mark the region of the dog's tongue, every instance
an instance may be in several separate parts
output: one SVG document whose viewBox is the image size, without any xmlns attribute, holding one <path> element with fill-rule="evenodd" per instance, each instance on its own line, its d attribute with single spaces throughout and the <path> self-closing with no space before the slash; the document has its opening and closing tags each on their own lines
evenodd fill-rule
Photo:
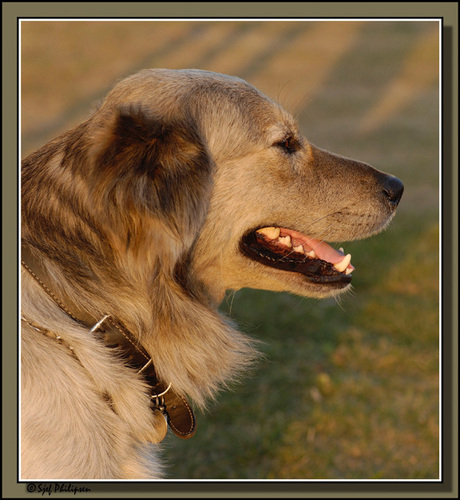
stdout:
<svg viewBox="0 0 460 500">
<path fill-rule="evenodd" d="M 339 252 L 323 241 L 314 239 L 307 239 L 306 245 L 307 244 L 312 247 L 318 258 L 334 264 L 338 263 L 342 261 L 344 256 L 343 253 Z"/>
<path fill-rule="evenodd" d="M 288 251 L 291 257 L 295 256 L 303 258 L 318 259 L 329 263 L 335 267 L 337 271 L 344 273 L 348 276 L 355 268 L 350 264 L 351 254 L 345 255 L 342 249 L 336 250 L 323 240 L 312 238 L 291 229 L 274 227 L 264 227 L 255 231 L 276 252 L 278 248 L 282 253 Z"/>
<path fill-rule="evenodd" d="M 342 262 L 344 254 L 333 248 L 328 244 L 325 241 L 307 237 L 301 233 L 283 228 L 280 232 L 280 237 L 291 236 L 292 244 L 294 246 L 302 245 L 306 251 L 313 250 L 318 258 L 334 264 Z"/>
</svg>

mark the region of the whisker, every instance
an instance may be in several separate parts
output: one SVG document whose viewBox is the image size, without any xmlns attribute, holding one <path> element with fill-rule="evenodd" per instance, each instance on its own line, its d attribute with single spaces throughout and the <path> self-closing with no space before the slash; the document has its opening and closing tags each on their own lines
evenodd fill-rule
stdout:
<svg viewBox="0 0 460 500">
<path fill-rule="evenodd" d="M 227 299 L 227 304 L 229 304 L 229 314 L 231 315 L 232 313 L 233 304 L 236 294 L 236 290 L 232 290 L 234 291 L 231 291 Z M 230 303 L 229 303 L 230 297 L 231 299 Z"/>
<path fill-rule="evenodd" d="M 334 296 L 334 299 L 336 303 L 340 308 L 342 311 L 347 312 L 342 303 L 342 301 L 343 297 L 340 295 L 338 296 Z"/>
</svg>

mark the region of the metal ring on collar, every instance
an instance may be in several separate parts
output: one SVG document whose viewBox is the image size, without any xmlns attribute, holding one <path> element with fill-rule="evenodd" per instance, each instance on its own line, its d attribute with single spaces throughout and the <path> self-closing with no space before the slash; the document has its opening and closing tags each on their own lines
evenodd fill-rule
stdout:
<svg viewBox="0 0 460 500">
<path fill-rule="evenodd" d="M 159 394 L 155 394 L 151 395 L 151 399 L 156 398 L 158 398 L 165 395 L 170 389 L 172 384 L 170 382 L 168 386 L 163 392 L 162 392 Z"/>
</svg>

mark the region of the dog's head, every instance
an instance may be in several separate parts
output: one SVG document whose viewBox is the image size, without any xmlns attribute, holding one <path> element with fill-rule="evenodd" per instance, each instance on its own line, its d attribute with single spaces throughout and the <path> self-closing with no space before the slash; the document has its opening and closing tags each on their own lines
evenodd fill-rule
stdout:
<svg viewBox="0 0 460 500">
<path fill-rule="evenodd" d="M 366 237 L 383 229 L 393 216 L 404 188 L 400 181 L 361 163 L 335 156 L 314 146 L 301 136 L 291 115 L 241 79 L 200 71 L 147 70 L 119 82 L 91 118 L 45 146 L 22 161 L 22 238 L 45 263 L 51 288 L 66 297 L 71 297 L 81 310 L 103 315 L 107 311 L 136 335 L 152 358 L 158 376 L 200 403 L 248 365 L 255 354 L 249 341 L 235 330 L 214 310 L 226 290 L 253 287 L 320 298 L 348 289 L 354 267 L 343 251 L 333 249 L 326 241 L 339 242 Z"/>
<path fill-rule="evenodd" d="M 354 268 L 347 253 L 325 242 L 343 242 L 366 237 L 383 230 L 394 215 L 404 189 L 400 181 L 365 164 L 326 152 L 309 143 L 300 133 L 292 117 L 278 105 L 241 79 L 203 71 L 146 70 L 120 82 L 108 96 L 92 123 L 93 184 L 101 199 L 113 206 L 109 224 L 120 227 L 117 234 L 126 236 L 124 252 L 142 248 L 144 260 L 152 260 L 162 253 L 161 262 L 169 266 L 169 272 L 186 261 L 188 270 L 180 279 L 201 283 L 214 300 L 220 300 L 226 290 L 252 287 L 316 297 L 332 295 L 349 288 Z M 135 239 L 141 235 L 150 247 L 135 245 Z"/>
</svg>

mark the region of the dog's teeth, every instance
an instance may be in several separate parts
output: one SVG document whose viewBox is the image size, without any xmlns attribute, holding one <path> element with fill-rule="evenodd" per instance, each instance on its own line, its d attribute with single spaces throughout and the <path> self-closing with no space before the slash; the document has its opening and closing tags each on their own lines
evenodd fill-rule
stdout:
<svg viewBox="0 0 460 500">
<path fill-rule="evenodd" d="M 279 237 L 280 233 L 280 229 L 275 227 L 266 227 L 261 229 L 257 230 L 257 233 L 259 233 L 265 236 L 270 239 L 276 239 Z"/>
<path fill-rule="evenodd" d="M 307 253 L 306 255 L 311 258 L 315 258 L 317 257 L 314 251 L 312 250 L 308 252 Z"/>
<path fill-rule="evenodd" d="M 345 274 L 348 275 L 352 273 L 353 271 L 353 269 L 349 268 L 348 267 L 345 271 Z"/>
<path fill-rule="evenodd" d="M 302 245 L 298 245 L 298 246 L 293 247 L 293 250 L 298 253 L 305 254 L 305 253 L 304 249 Z"/>
<path fill-rule="evenodd" d="M 290 247 L 288 248 L 292 247 L 291 237 L 288 235 L 284 237 L 279 237 L 278 242 L 285 246 Z"/>
<path fill-rule="evenodd" d="M 351 261 L 351 254 L 347 254 L 341 262 L 339 263 L 334 264 L 334 267 L 340 272 L 344 272 L 347 268 Z"/>
<path fill-rule="evenodd" d="M 344 250 L 343 247 L 340 247 L 338 251 L 342 253 L 343 254 L 344 254 Z"/>
</svg>

